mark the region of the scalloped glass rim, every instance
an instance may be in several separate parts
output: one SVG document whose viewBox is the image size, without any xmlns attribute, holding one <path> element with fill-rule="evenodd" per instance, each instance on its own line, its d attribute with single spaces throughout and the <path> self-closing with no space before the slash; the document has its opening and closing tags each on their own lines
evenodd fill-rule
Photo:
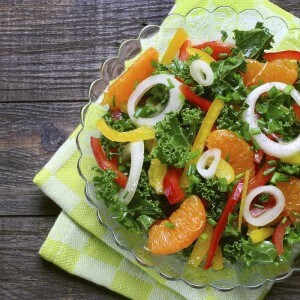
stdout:
<svg viewBox="0 0 300 300">
<path fill-rule="evenodd" d="M 142 50 L 154 45 L 160 53 L 163 53 L 169 40 L 179 26 L 185 27 L 190 32 L 189 27 L 195 22 L 193 28 L 197 32 L 197 36 L 191 38 L 197 38 L 199 34 L 199 26 L 204 26 L 204 22 L 211 22 L 211 18 L 218 18 L 217 26 L 229 31 L 229 37 L 231 32 L 226 26 L 232 25 L 232 18 L 227 24 L 221 22 L 228 20 L 228 11 L 231 17 L 241 18 L 251 14 L 252 21 L 243 18 L 244 26 L 234 27 L 232 28 L 246 29 L 258 20 L 263 20 L 265 24 L 269 19 L 275 26 L 278 51 L 282 44 L 282 40 L 291 47 L 295 46 L 292 39 L 288 37 L 296 35 L 295 39 L 300 36 L 300 28 L 289 29 L 285 21 L 277 16 L 263 17 L 261 13 L 252 9 L 243 10 L 239 13 L 229 6 L 220 6 L 212 11 L 199 7 L 193 9 L 185 16 L 178 14 L 170 14 L 165 20 L 162 27 L 154 25 L 147 26 L 142 29 L 137 39 L 126 40 L 120 46 L 118 55 L 105 61 L 101 70 L 101 77 L 91 84 L 89 94 L 90 102 L 81 109 L 81 118 L 82 130 L 78 133 L 76 141 L 80 156 L 78 163 L 78 172 L 85 182 L 85 195 L 88 202 L 96 209 L 99 222 L 111 232 L 117 245 L 121 248 L 131 253 L 142 266 L 155 269 L 163 277 L 170 280 L 180 280 L 194 288 L 203 288 L 209 286 L 222 291 L 228 291 L 238 287 L 258 288 L 267 282 L 276 282 L 284 280 L 291 276 L 294 271 L 300 271 L 300 261 L 299 256 L 289 264 L 282 264 L 279 268 L 273 265 L 255 266 L 251 268 L 245 268 L 240 265 L 226 265 L 223 271 L 203 271 L 187 266 L 186 259 L 180 255 L 154 256 L 144 248 L 145 237 L 127 232 L 108 212 L 106 207 L 95 198 L 92 182 L 93 175 L 90 167 L 96 164 L 88 142 L 91 135 L 96 136 L 100 134 L 96 129 L 95 121 L 103 112 L 98 105 L 104 92 L 110 81 L 116 78 L 124 71 L 125 65 L 130 63 Z M 209 32 L 202 33 L 211 38 L 218 38 L 220 28 L 208 27 Z M 204 13 L 208 15 L 207 19 L 200 17 L 203 22 L 199 25 L 199 16 Z M 299 253 L 298 245 L 292 252 L 295 258 Z"/>
</svg>

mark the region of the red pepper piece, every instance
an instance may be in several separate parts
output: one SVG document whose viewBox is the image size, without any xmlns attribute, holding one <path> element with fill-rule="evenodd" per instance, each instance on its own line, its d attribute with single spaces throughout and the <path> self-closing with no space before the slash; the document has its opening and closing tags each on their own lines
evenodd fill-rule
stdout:
<svg viewBox="0 0 300 300">
<path fill-rule="evenodd" d="M 189 58 L 189 54 L 186 49 L 188 48 L 186 47 L 190 47 L 191 43 L 189 40 L 186 40 L 181 47 L 179 51 L 179 60 L 184 61 L 185 61 Z"/>
<path fill-rule="evenodd" d="M 225 54 L 230 55 L 233 47 L 232 45 L 228 44 L 218 41 L 209 41 L 211 42 L 206 42 L 192 47 L 202 50 L 206 48 L 206 47 L 210 47 L 213 51 L 214 52 L 210 55 L 216 60 L 220 60 L 221 58 L 219 55 L 222 53 L 227 53 Z"/>
<path fill-rule="evenodd" d="M 103 150 L 99 139 L 94 137 L 91 137 L 91 142 L 90 140 L 91 145 L 94 155 L 95 158 L 99 167 L 104 170 L 110 169 L 117 173 L 117 177 L 115 180 L 116 183 L 123 188 L 125 187 L 128 179 L 128 177 L 124 174 L 115 166 L 113 162 L 109 161 L 104 151 Z"/>
<path fill-rule="evenodd" d="M 259 216 L 266 212 L 272 208 L 273 208 L 276 203 L 276 201 L 272 196 L 268 202 L 264 203 L 259 203 L 263 208 L 254 207 L 256 206 L 254 205 L 258 203 L 254 201 L 255 203 L 251 202 L 253 203 L 250 205 L 250 212 L 252 216 L 254 218 Z"/>
<path fill-rule="evenodd" d="M 211 241 L 206 260 L 204 267 L 204 270 L 210 268 L 218 245 L 222 234 L 227 224 L 229 215 L 233 210 L 236 205 L 240 199 L 243 188 L 243 179 L 241 179 L 235 187 L 228 199 L 216 226 L 214 229 Z"/>
<path fill-rule="evenodd" d="M 266 53 L 263 55 L 263 59 L 270 62 L 276 60 L 283 59 L 296 60 L 300 61 L 300 53 L 299 51 L 295 51 L 287 50 L 289 51 L 273 52 Z"/>
<path fill-rule="evenodd" d="M 264 175 L 264 171 L 265 172 L 268 170 L 273 168 L 273 166 L 269 165 L 268 162 L 272 160 L 279 160 L 276 158 L 268 155 L 267 154 L 265 163 L 263 165 L 255 176 L 255 177 L 250 180 L 248 187 L 248 192 L 249 192 L 255 188 L 265 185 L 272 177 L 274 172 Z"/>
<path fill-rule="evenodd" d="M 297 119 L 300 119 L 300 106 L 296 104 L 294 104 L 293 107 L 293 109 Z"/>
<path fill-rule="evenodd" d="M 163 182 L 163 187 L 164 193 L 168 200 L 171 205 L 179 202 L 183 200 L 185 196 L 185 192 L 181 189 L 180 184 L 180 180 L 183 170 L 174 167 L 170 167 L 164 177 Z"/>
<path fill-rule="evenodd" d="M 195 94 L 188 85 L 184 84 L 180 84 L 180 89 L 186 99 L 193 104 L 198 107 L 202 110 L 206 112 L 207 112 L 211 104 L 209 101 Z"/>
<path fill-rule="evenodd" d="M 285 223 L 280 222 L 275 229 L 273 234 L 272 241 L 277 251 L 277 254 L 278 256 L 283 254 L 284 253 L 284 249 L 283 242 L 286 229 L 286 228 L 292 224 L 290 220 L 288 218 L 285 222 Z"/>
</svg>

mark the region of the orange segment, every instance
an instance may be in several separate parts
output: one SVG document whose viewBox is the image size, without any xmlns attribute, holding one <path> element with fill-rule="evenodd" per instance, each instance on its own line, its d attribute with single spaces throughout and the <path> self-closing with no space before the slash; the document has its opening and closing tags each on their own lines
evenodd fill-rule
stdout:
<svg viewBox="0 0 300 300">
<path fill-rule="evenodd" d="M 195 241 L 205 228 L 206 220 L 206 216 L 205 209 L 201 201 L 197 196 L 193 195 L 185 200 L 175 212 L 174 211 L 168 220 L 163 220 L 159 223 L 155 223 L 150 229 L 148 243 L 147 247 L 152 253 L 162 255 L 175 253 L 189 246 Z"/>
<path fill-rule="evenodd" d="M 255 60 L 249 59 L 247 62 L 247 69 L 245 74 L 242 74 L 244 83 L 247 86 L 258 85 L 256 84 L 271 82 L 282 82 L 288 84 L 293 84 L 296 82 L 298 75 L 298 67 L 296 61 L 286 60 L 285 59 L 281 60 L 276 60 L 271 62 L 261 63 Z"/>
<path fill-rule="evenodd" d="M 120 77 L 109 86 L 108 91 L 104 95 L 103 104 L 109 104 L 110 108 L 114 106 L 126 112 L 127 111 L 126 107 L 128 99 L 133 91 L 137 83 L 139 83 L 151 75 L 154 70 L 152 66 L 151 61 L 158 61 L 158 52 L 154 48 L 150 48 L 142 54 Z"/>
<path fill-rule="evenodd" d="M 234 169 L 235 175 L 246 172 L 246 170 L 251 169 L 251 173 L 250 178 L 254 175 L 254 171 L 255 167 L 253 160 L 254 155 L 251 149 L 249 144 L 232 132 L 228 130 L 215 130 L 210 133 L 207 139 L 206 144 L 209 149 L 216 148 L 221 149 L 221 156 L 224 160 L 228 159 L 228 162 L 232 167 Z"/>
<path fill-rule="evenodd" d="M 289 182 L 278 182 L 277 181 L 276 186 L 281 190 L 285 197 L 285 209 L 289 216 L 290 215 L 292 221 L 295 223 L 300 221 L 300 217 L 292 213 L 300 214 L 300 179 L 299 179 L 295 177 L 291 177 Z"/>
</svg>

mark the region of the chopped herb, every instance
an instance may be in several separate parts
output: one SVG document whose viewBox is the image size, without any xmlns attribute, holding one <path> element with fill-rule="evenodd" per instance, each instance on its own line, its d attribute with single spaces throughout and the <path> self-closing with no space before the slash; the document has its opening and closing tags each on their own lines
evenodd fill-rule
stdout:
<svg viewBox="0 0 300 300">
<path fill-rule="evenodd" d="M 269 169 L 268 169 L 263 172 L 263 174 L 264 176 L 268 175 L 272 173 L 276 170 L 276 167 L 274 167 Z"/>
<path fill-rule="evenodd" d="M 275 172 L 272 177 L 270 181 L 271 183 L 275 185 L 278 182 L 289 182 L 290 178 L 290 176 L 284 174 L 278 173 L 280 172 Z"/>
<path fill-rule="evenodd" d="M 253 135 L 251 136 L 261 134 L 261 129 L 259 128 L 251 128 L 250 130 L 250 134 Z"/>
<path fill-rule="evenodd" d="M 165 222 L 164 223 L 164 224 L 167 228 L 172 229 L 176 227 L 169 221 Z"/>
<path fill-rule="evenodd" d="M 221 31 L 222 36 L 221 39 L 223 42 L 228 38 L 228 33 L 226 31 L 222 30 Z"/>
</svg>

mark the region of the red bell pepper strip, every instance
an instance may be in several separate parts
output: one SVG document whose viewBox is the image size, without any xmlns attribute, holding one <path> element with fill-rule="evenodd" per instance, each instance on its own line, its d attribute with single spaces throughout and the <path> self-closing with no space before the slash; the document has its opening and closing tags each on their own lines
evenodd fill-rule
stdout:
<svg viewBox="0 0 300 300">
<path fill-rule="evenodd" d="M 181 47 L 179 51 L 179 60 L 184 61 L 185 61 L 189 58 L 189 54 L 186 49 L 188 48 L 186 47 L 190 47 L 191 43 L 189 40 L 186 40 Z"/>
<path fill-rule="evenodd" d="M 211 48 L 213 51 L 214 52 L 210 55 L 216 60 L 220 60 L 221 59 L 220 55 L 221 53 L 225 53 L 228 55 L 230 55 L 233 47 L 232 45 L 228 44 L 218 41 L 212 41 L 208 42 L 205 42 L 201 44 L 194 46 L 191 47 L 203 50 L 207 47 Z"/>
<path fill-rule="evenodd" d="M 286 228 L 292 224 L 290 220 L 288 218 L 285 222 L 285 223 L 280 222 L 275 229 L 273 234 L 272 241 L 277 251 L 277 255 L 279 256 L 283 254 L 284 253 L 284 249 L 283 242 L 286 229 Z"/>
<path fill-rule="evenodd" d="M 113 162 L 109 161 L 104 151 L 103 150 L 99 139 L 92 136 L 90 141 L 94 156 L 96 160 L 99 167 L 104 170 L 110 169 L 114 171 L 117 175 L 116 179 L 115 177 L 115 182 L 120 186 L 123 188 L 125 187 L 128 179 L 128 177 L 124 174 L 115 166 Z"/>
<path fill-rule="evenodd" d="M 226 226 L 228 221 L 229 215 L 233 210 L 236 205 L 240 199 L 243 188 L 244 183 L 242 178 L 235 187 L 228 199 L 216 226 L 214 229 L 211 241 L 206 260 L 204 267 L 204 271 L 205 270 L 211 267 L 214 256 L 218 245 L 222 234 Z"/>
<path fill-rule="evenodd" d="M 190 102 L 204 111 L 207 112 L 210 106 L 211 106 L 211 102 L 195 94 L 188 85 L 184 84 L 180 84 L 180 89 L 185 98 Z"/>
<path fill-rule="evenodd" d="M 296 104 L 294 104 L 293 107 L 293 109 L 297 119 L 300 119 L 300 106 Z"/>
<path fill-rule="evenodd" d="M 263 165 L 255 176 L 255 177 L 250 180 L 248 187 L 248 192 L 249 192 L 255 188 L 265 185 L 272 177 L 274 172 L 271 172 L 267 174 L 263 174 L 268 170 L 269 170 L 273 168 L 273 166 L 268 163 L 269 161 L 278 160 L 277 158 L 267 155 L 265 163 Z"/>
<path fill-rule="evenodd" d="M 252 216 L 254 218 L 259 216 L 266 212 L 272 208 L 273 208 L 276 203 L 276 201 L 273 197 L 271 198 L 270 198 L 268 202 L 264 203 L 258 203 L 264 208 L 259 208 L 254 205 L 257 204 L 252 202 L 250 206 L 250 212 Z"/>
<path fill-rule="evenodd" d="M 164 193 L 168 200 L 171 205 L 179 202 L 183 200 L 185 196 L 185 192 L 181 189 L 180 184 L 180 180 L 183 170 L 174 167 L 170 167 L 164 177 L 163 182 L 163 189 Z"/>
<path fill-rule="evenodd" d="M 264 53 L 263 58 L 265 60 L 270 62 L 276 60 L 283 59 L 296 60 L 300 61 L 300 53 L 299 51 L 295 51 L 287 50 L 289 51 L 273 52 Z"/>
</svg>

